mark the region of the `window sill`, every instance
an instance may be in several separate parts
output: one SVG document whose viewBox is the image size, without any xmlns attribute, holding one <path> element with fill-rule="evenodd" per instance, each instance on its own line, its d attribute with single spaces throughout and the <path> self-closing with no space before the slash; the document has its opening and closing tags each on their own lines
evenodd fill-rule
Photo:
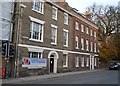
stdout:
<svg viewBox="0 0 120 86">
<path fill-rule="evenodd" d="M 69 67 L 65 65 L 62 67 L 66 68 L 64 67 Z"/>
<path fill-rule="evenodd" d="M 90 50 L 85 50 L 88 51 Z"/>
<path fill-rule="evenodd" d="M 66 25 L 68 25 L 68 23 L 63 23 Z"/>
<path fill-rule="evenodd" d="M 80 30 L 76 28 L 77 32 L 78 31 Z"/>
<path fill-rule="evenodd" d="M 83 50 L 84 52 L 84 49 L 80 49 Z"/>
<path fill-rule="evenodd" d="M 93 51 L 96 53 L 97 53 L 97 51 Z"/>
<path fill-rule="evenodd" d="M 74 48 L 78 50 L 79 48 L 78 47 Z"/>
<path fill-rule="evenodd" d="M 57 21 L 57 18 L 53 18 L 52 16 L 52 19 Z"/>
<path fill-rule="evenodd" d="M 38 42 L 44 42 L 41 40 L 31 39 L 31 38 L 28 40 Z"/>
<path fill-rule="evenodd" d="M 78 65 L 74 66 L 77 68 L 80 66 Z"/>
<path fill-rule="evenodd" d="M 22 36 L 22 38 L 27 39 L 28 39 L 30 38 L 26 36 Z"/>
<path fill-rule="evenodd" d="M 51 43 L 51 45 L 58 45 L 55 43 Z"/>
<path fill-rule="evenodd" d="M 69 46 L 66 45 L 62 45 L 67 48 Z"/>
<path fill-rule="evenodd" d="M 81 65 L 81 67 L 86 67 L 83 65 Z"/>
<path fill-rule="evenodd" d="M 34 11 L 41 14 L 43 14 L 45 13 L 32 9 Z"/>
</svg>

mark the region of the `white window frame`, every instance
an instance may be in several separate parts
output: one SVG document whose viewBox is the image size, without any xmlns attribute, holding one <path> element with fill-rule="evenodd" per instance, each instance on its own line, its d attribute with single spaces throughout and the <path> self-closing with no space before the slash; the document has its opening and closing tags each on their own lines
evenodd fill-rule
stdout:
<svg viewBox="0 0 120 86">
<path fill-rule="evenodd" d="M 89 34 L 89 28 L 90 27 L 86 26 L 86 34 Z"/>
<path fill-rule="evenodd" d="M 79 30 L 79 22 L 77 21 L 75 21 L 75 29 L 78 30 Z"/>
<path fill-rule="evenodd" d="M 82 56 L 81 61 L 81 67 L 82 67 L 86 66 L 84 64 L 84 56 Z"/>
<path fill-rule="evenodd" d="M 89 65 L 89 57 L 86 57 L 86 67 L 90 66 Z"/>
<path fill-rule="evenodd" d="M 86 51 L 89 51 L 89 42 L 87 38 L 86 43 Z"/>
<path fill-rule="evenodd" d="M 42 10 L 41 11 L 35 10 L 35 1 L 37 0 L 33 0 L 33 5 L 32 10 L 39 13 L 44 14 L 44 0 L 39 0 L 40 2 L 41 4 L 42 2 Z"/>
<path fill-rule="evenodd" d="M 57 11 L 58 9 L 56 7 L 52 6 L 52 19 L 57 20 Z M 53 15 L 53 10 L 55 10 L 55 18 Z"/>
<path fill-rule="evenodd" d="M 94 31 L 94 36 L 96 39 L 96 31 Z"/>
<path fill-rule="evenodd" d="M 95 53 L 97 51 L 96 46 L 97 48 L 97 44 L 95 43 L 94 43 L 94 51 Z"/>
<path fill-rule="evenodd" d="M 77 35 L 75 38 L 75 45 L 76 47 L 74 48 L 79 49 L 79 37 Z"/>
<path fill-rule="evenodd" d="M 51 24 L 51 31 L 53 27 L 54 28 L 56 29 L 55 35 L 56 39 L 55 37 L 55 43 L 51 42 L 51 44 L 56 45 L 57 45 L 57 28 L 59 28 L 55 25 Z M 51 34 L 52 34 L 52 33 L 51 32 Z"/>
<path fill-rule="evenodd" d="M 90 31 L 90 35 L 93 36 L 92 30 L 93 32 L 92 28 Z"/>
<path fill-rule="evenodd" d="M 37 41 L 37 39 L 29 38 L 29 40 L 39 42 L 43 42 L 44 29 L 44 25 L 45 21 L 40 20 L 30 16 L 29 17 L 31 21 L 31 27 L 30 27 L 32 31 L 31 34 L 32 36 L 33 34 L 33 22 L 35 22 L 41 24 L 42 24 L 42 30 L 41 41 L 39 36 L 39 38 Z M 40 34 L 38 35 L 40 36 Z"/>
<path fill-rule="evenodd" d="M 33 58 L 32 55 L 34 53 L 38 53 L 38 57 L 37 57 L 38 59 L 40 54 L 41 53 L 41 57 L 39 57 L 42 58 L 42 53 L 41 52 L 34 52 L 29 52 L 30 56 L 29 58 Z"/>
<path fill-rule="evenodd" d="M 97 58 L 95 56 L 94 61 L 94 65 L 97 66 Z"/>
<path fill-rule="evenodd" d="M 66 13 L 64 13 L 64 24 L 68 25 L 68 14 Z M 65 15 L 67 17 L 66 19 L 66 23 L 65 20 Z"/>
<path fill-rule="evenodd" d="M 75 61 L 75 67 L 79 67 L 79 56 L 76 56 Z"/>
<path fill-rule="evenodd" d="M 66 61 L 65 64 L 66 62 L 65 66 L 63 63 L 63 67 L 68 67 L 68 54 L 62 54 L 67 56 L 65 57 Z"/>
<path fill-rule="evenodd" d="M 81 32 L 85 33 L 84 32 L 84 26 L 85 25 L 81 24 Z"/>
<path fill-rule="evenodd" d="M 66 41 L 66 45 L 64 45 L 64 43 L 63 44 L 64 47 L 68 47 L 68 31 L 69 30 L 63 29 L 63 42 L 64 42 L 64 32 L 66 32 L 67 34 Z"/>
<path fill-rule="evenodd" d="M 92 53 L 93 49 L 93 42 L 90 42 L 90 46 L 91 46 L 90 50 Z"/>
<path fill-rule="evenodd" d="M 41 57 L 40 58 L 43 58 L 43 51 L 45 50 L 37 48 L 33 48 L 29 47 L 28 50 L 30 52 L 36 52 L 41 53 Z M 32 56 L 31 54 L 30 57 Z M 39 56 L 37 57 L 39 58 Z"/>
<path fill-rule="evenodd" d="M 84 50 L 84 40 L 85 39 L 81 38 L 81 50 Z"/>
</svg>

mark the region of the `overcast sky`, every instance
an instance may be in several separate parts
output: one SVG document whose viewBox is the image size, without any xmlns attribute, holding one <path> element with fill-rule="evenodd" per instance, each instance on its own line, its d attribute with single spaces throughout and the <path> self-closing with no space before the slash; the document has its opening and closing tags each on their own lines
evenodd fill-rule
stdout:
<svg viewBox="0 0 120 86">
<path fill-rule="evenodd" d="M 102 5 L 112 5 L 117 6 L 119 1 L 120 1 L 120 0 L 66 0 L 69 4 L 71 7 L 78 9 L 80 13 L 86 12 L 85 11 L 87 7 L 92 5 L 94 3 Z"/>
</svg>

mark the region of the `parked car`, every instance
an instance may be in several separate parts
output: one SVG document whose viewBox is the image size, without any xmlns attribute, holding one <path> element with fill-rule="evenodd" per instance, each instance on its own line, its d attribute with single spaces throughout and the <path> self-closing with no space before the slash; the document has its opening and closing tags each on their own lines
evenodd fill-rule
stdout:
<svg viewBox="0 0 120 86">
<path fill-rule="evenodd" d="M 109 65 L 109 70 L 118 70 L 119 69 L 120 71 L 120 63 L 111 63 L 110 67 Z"/>
</svg>

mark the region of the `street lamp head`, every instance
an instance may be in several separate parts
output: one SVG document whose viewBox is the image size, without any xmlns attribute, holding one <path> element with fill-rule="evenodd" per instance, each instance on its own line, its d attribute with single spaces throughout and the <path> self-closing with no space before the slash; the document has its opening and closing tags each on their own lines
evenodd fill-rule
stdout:
<svg viewBox="0 0 120 86">
<path fill-rule="evenodd" d="M 27 7 L 23 4 L 20 4 L 21 9 L 22 8 L 26 8 Z"/>
</svg>

